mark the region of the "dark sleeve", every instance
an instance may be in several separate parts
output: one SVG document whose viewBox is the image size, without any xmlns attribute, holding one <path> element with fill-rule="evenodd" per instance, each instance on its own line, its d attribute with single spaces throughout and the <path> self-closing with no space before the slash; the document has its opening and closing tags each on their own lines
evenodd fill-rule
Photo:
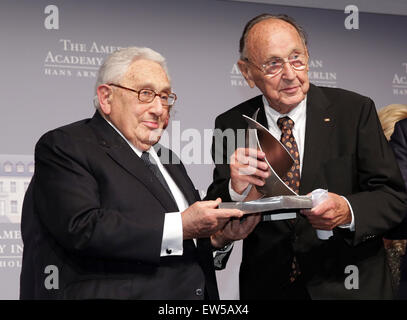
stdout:
<svg viewBox="0 0 407 320">
<path fill-rule="evenodd" d="M 401 173 L 404 179 L 404 182 L 407 183 L 407 121 L 403 120 L 396 123 L 395 128 L 390 140 L 390 144 L 393 150 L 399 165 Z M 407 218 L 404 218 L 400 225 L 397 226 L 393 229 L 388 232 L 385 237 L 389 239 L 407 239 Z"/>
<path fill-rule="evenodd" d="M 404 179 L 405 183 L 407 183 L 407 121 L 398 121 L 395 126 L 394 131 L 390 139 L 390 144 L 394 152 L 400 168 L 401 173 Z"/>
<path fill-rule="evenodd" d="M 353 210 L 355 218 L 355 231 L 353 242 L 356 245 L 372 237 L 381 236 L 387 231 L 399 224 L 402 220 L 407 209 L 406 205 L 407 197 L 405 190 L 404 182 L 402 178 L 393 153 L 387 141 L 384 136 L 373 101 L 367 98 L 361 110 L 358 124 L 357 141 L 356 168 L 357 174 L 358 192 L 347 196 Z"/>
<path fill-rule="evenodd" d="M 35 154 L 35 183 L 33 188 L 36 210 L 42 223 L 46 230 L 55 240 L 63 248 L 76 254 L 105 259 L 115 259 L 159 263 L 164 215 L 161 222 L 156 219 L 145 219 L 145 215 L 134 212 L 126 212 L 106 198 L 102 199 L 98 181 L 94 172 L 95 166 L 90 165 L 88 154 L 92 152 L 86 149 L 93 147 L 73 138 L 68 134 L 57 130 L 44 135 L 36 145 Z M 125 187 L 118 184 L 117 188 Z"/>
<path fill-rule="evenodd" d="M 244 140 L 245 134 L 244 123 L 242 124 L 242 120 L 239 121 L 239 117 L 243 119 L 239 114 L 237 118 L 229 116 L 222 115 L 216 118 L 214 132 L 212 142 L 211 153 L 215 168 L 213 172 L 213 183 L 209 186 L 205 200 L 213 200 L 219 197 L 225 202 L 232 201 L 230 197 L 228 185 L 229 185 L 230 176 L 229 159 L 238 146 L 244 147 Z M 240 125 L 241 129 L 237 129 L 235 125 Z"/>
</svg>

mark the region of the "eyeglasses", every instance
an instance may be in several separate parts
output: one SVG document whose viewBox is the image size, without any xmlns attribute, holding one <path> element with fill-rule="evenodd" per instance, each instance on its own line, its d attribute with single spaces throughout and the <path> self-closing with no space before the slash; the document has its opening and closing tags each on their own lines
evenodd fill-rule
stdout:
<svg viewBox="0 0 407 320">
<path fill-rule="evenodd" d="M 300 71 L 305 69 L 307 65 L 307 57 L 303 54 L 298 54 L 296 53 L 291 55 L 287 58 L 281 58 L 277 57 L 273 58 L 269 61 L 260 67 L 255 64 L 247 58 L 243 59 L 252 65 L 265 74 L 265 75 L 273 77 L 279 74 L 283 69 L 284 63 L 289 63 L 291 67 L 295 70 Z"/>
<path fill-rule="evenodd" d="M 107 85 L 109 85 L 135 92 L 138 94 L 138 98 L 141 102 L 148 103 L 152 102 L 155 98 L 157 96 L 159 96 L 161 101 L 162 105 L 167 106 L 173 106 L 177 98 L 177 97 L 175 93 L 168 93 L 164 92 L 158 93 L 150 89 L 142 89 L 138 91 L 127 87 L 122 86 L 117 84 L 110 83 Z"/>
</svg>

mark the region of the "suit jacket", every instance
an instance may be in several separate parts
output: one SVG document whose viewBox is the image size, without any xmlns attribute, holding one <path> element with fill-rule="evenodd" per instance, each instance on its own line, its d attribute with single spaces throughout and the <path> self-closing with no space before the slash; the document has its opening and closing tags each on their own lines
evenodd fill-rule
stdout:
<svg viewBox="0 0 407 320">
<path fill-rule="evenodd" d="M 390 144 L 394 152 L 400 168 L 404 181 L 407 187 L 407 118 L 396 123 L 395 126 L 394 131 L 390 139 Z M 391 239 L 407 239 L 407 218 L 405 218 L 400 225 L 399 225 L 386 234 L 386 238 Z"/>
<path fill-rule="evenodd" d="M 202 299 L 218 299 L 212 252 L 209 239 L 199 239 L 196 248 L 192 240 L 183 241 L 183 256 L 160 257 L 165 212 L 178 211 L 177 205 L 155 177 L 119 134 L 96 112 L 93 118 L 77 122 L 46 133 L 36 145 L 35 154 L 36 167 L 34 176 L 25 198 L 22 219 L 22 236 L 24 243 L 23 263 L 21 275 L 21 298 L 26 299 Z M 161 147 L 161 158 L 165 154 L 167 161 L 162 162 L 190 204 L 200 199 L 184 167 L 170 150 Z M 51 273 L 44 268 L 50 265 L 56 266 L 58 271 L 57 289 L 50 288 Z M 43 284 L 48 280 L 48 288 Z"/>
<path fill-rule="evenodd" d="M 400 222 L 406 209 L 406 196 L 402 179 L 393 154 L 383 134 L 373 101 L 355 93 L 339 89 L 318 87 L 311 85 L 307 98 L 305 142 L 300 188 L 300 194 L 304 195 L 320 187 L 346 197 L 352 206 L 355 218 L 355 232 L 351 232 L 347 229 L 335 228 L 333 237 L 326 241 L 318 239 L 315 231 L 306 218 L 298 214 L 295 224 L 287 221 L 261 222 L 243 242 L 243 253 L 240 271 L 240 298 L 257 299 L 279 298 L 281 290 L 287 286 L 292 258 L 296 256 L 310 296 L 314 299 L 367 299 L 392 298 L 393 294 L 382 239 L 383 233 Z M 227 161 L 238 144 L 226 136 L 219 138 L 215 136 L 212 151 L 213 156 L 223 154 L 224 164 L 216 164 L 213 177 L 214 181 L 209 187 L 207 198 L 211 199 L 219 196 L 225 201 L 231 201 L 228 190 L 230 175 Z M 222 131 L 226 129 L 247 129 L 247 125 L 241 114 L 251 115 L 260 107 L 259 122 L 268 127 L 261 96 L 257 96 L 216 117 L 215 126 Z M 358 266 L 358 289 L 347 289 L 344 281 L 353 281 L 355 274 L 345 268 L 350 265 Z M 231 142 L 236 144 L 230 149 Z"/>
<path fill-rule="evenodd" d="M 403 119 L 396 123 L 395 126 L 394 131 L 390 139 L 390 144 L 394 152 L 400 168 L 405 183 L 407 184 L 407 119 Z M 404 254 L 401 260 L 400 269 L 400 279 L 398 297 L 405 300 L 407 299 L 407 254 Z M 386 238 L 391 239 L 407 239 L 407 218 L 404 218 L 401 224 L 396 227 L 386 234 Z"/>
</svg>

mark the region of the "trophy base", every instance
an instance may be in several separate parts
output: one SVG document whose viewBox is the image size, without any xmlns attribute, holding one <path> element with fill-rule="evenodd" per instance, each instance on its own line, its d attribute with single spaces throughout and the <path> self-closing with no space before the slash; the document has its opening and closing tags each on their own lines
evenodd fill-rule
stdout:
<svg viewBox="0 0 407 320">
<path fill-rule="evenodd" d="M 263 216 L 263 221 L 271 221 L 291 219 L 295 219 L 297 217 L 295 210 L 302 209 L 308 209 L 312 208 L 312 200 L 311 196 L 278 196 L 276 197 L 268 197 L 246 202 L 224 202 L 219 205 L 219 208 L 234 209 L 238 209 L 242 211 L 246 214 L 265 212 Z M 274 213 L 270 213 L 270 211 L 274 211 Z"/>
</svg>

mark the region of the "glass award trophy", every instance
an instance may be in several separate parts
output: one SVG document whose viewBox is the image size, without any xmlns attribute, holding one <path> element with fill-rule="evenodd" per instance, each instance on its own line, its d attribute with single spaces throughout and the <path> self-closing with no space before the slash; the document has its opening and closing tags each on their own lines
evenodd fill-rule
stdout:
<svg viewBox="0 0 407 320">
<path fill-rule="evenodd" d="M 295 210 L 312 208 L 312 196 L 300 196 L 281 180 L 286 174 L 294 163 L 294 160 L 281 142 L 275 138 L 269 131 L 257 121 L 258 109 L 251 118 L 245 115 L 243 115 L 248 124 L 248 130 L 246 136 L 246 142 L 249 147 L 259 149 L 265 153 L 265 162 L 268 164 L 271 174 L 265 181 L 263 186 L 256 186 L 258 192 L 264 196 L 261 199 L 244 202 L 225 202 L 220 204 L 219 208 L 236 208 L 248 213 L 273 211 L 263 215 L 263 221 L 291 219 L 296 218 L 296 214 Z"/>
</svg>

